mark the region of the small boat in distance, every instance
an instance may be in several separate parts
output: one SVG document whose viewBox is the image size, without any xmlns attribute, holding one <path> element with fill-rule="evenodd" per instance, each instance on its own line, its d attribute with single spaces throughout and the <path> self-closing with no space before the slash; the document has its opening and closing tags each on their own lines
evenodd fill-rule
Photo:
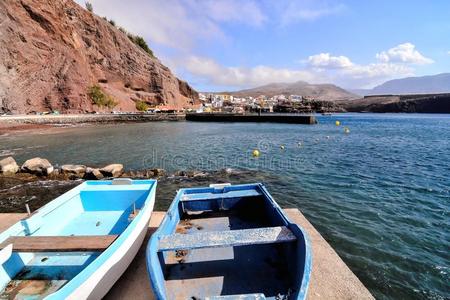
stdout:
<svg viewBox="0 0 450 300">
<path fill-rule="evenodd" d="M 219 184 L 204 188 L 191 188 L 179 190 L 159 228 L 152 236 L 147 247 L 147 267 L 151 283 L 156 299 L 306 299 L 311 269 L 311 260 L 310 247 L 305 233 L 297 224 L 290 222 L 281 209 L 261 183 L 240 185 Z"/>
<path fill-rule="evenodd" d="M 153 209 L 157 182 L 153 180 L 134 180 L 121 178 L 110 181 L 86 181 L 52 201 L 0 234 L 0 299 L 59 299 L 101 299 L 123 273 L 134 258 L 144 239 Z"/>
</svg>

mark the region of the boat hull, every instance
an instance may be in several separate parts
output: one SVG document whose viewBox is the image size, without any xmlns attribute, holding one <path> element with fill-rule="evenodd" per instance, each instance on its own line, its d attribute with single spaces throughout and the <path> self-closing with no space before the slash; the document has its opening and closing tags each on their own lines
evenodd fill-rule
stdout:
<svg viewBox="0 0 450 300">
<path fill-rule="evenodd" d="M 217 299 L 306 299 L 311 267 L 311 257 L 309 244 L 306 234 L 298 225 L 290 222 L 262 184 L 252 184 L 224 187 L 220 189 L 208 188 L 180 189 L 158 230 L 152 235 L 147 248 L 147 266 L 153 291 L 157 299 Z"/>
<path fill-rule="evenodd" d="M 32 299 L 101 299 L 126 270 L 142 244 L 147 231 L 155 200 L 156 180 L 138 180 L 134 181 L 121 179 L 119 182 L 103 181 L 86 182 L 47 204 L 30 217 L 14 225 L 0 235 L 0 242 L 13 241 L 16 248 L 7 259 L 10 249 L 6 246 L 2 251 L 7 260 L 0 269 L 0 283 L 5 287 L 0 298 L 15 295 L 26 295 L 32 287 L 33 295 L 23 297 Z M 53 245 L 47 242 L 42 249 L 40 240 L 57 241 L 63 245 Z M 26 287 L 26 292 L 22 293 L 21 287 Z M 29 243 L 35 243 L 30 247 L 24 247 Z M 23 243 L 18 246 L 17 241 Z M 104 240 L 111 241 L 105 244 Z"/>
<path fill-rule="evenodd" d="M 148 209 L 148 210 L 133 232 L 113 255 L 93 275 L 71 294 L 66 298 L 75 300 L 82 299 L 102 299 L 108 292 L 129 266 L 133 260 L 141 246 L 148 230 L 149 223 L 154 204 L 155 198 L 153 194 L 152 202 Z"/>
</svg>

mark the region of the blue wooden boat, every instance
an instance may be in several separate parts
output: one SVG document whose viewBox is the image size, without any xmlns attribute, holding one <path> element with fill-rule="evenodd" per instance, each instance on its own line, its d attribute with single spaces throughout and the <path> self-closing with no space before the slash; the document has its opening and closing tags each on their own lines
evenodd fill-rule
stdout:
<svg viewBox="0 0 450 300">
<path fill-rule="evenodd" d="M 191 188 L 179 190 L 159 228 L 152 236 L 147 247 L 147 267 L 153 291 L 157 299 L 305 299 L 311 271 L 311 257 L 309 244 L 305 233 L 297 224 L 290 222 L 262 183 L 239 185 L 212 185 L 208 188 Z"/>
<path fill-rule="evenodd" d="M 0 234 L 0 299 L 21 299 L 25 300 L 48 299 L 101 299 L 123 273 L 135 256 L 144 239 L 154 204 L 156 184 L 156 180 L 142 180 L 116 179 L 112 181 L 87 181 L 57 198 Z"/>
</svg>

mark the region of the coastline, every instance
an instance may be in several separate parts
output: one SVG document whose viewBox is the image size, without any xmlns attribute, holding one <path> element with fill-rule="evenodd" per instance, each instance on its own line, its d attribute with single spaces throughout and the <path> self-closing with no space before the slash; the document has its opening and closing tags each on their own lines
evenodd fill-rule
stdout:
<svg viewBox="0 0 450 300">
<path fill-rule="evenodd" d="M 9 134 L 10 133 L 31 133 L 44 131 L 46 133 L 57 133 L 63 131 L 64 129 L 88 125 L 103 124 L 130 123 L 164 121 L 181 121 L 185 120 L 185 114 L 178 114 L 160 113 L 158 114 L 72 114 L 50 115 L 16 115 L 0 116 L 0 136 Z"/>
<path fill-rule="evenodd" d="M 155 114 L 133 113 L 128 113 L 126 114 L 70 114 L 48 115 L 9 115 L 0 117 L 0 124 L 4 123 L 17 124 L 67 124 L 90 123 L 105 123 L 128 122 L 138 122 L 161 121 L 177 121 L 186 119 L 184 114 L 161 113 Z"/>
<path fill-rule="evenodd" d="M 27 133 L 32 132 L 44 130 L 44 131 L 48 131 L 51 129 L 57 128 L 58 127 L 46 124 L 20 124 L 12 123 L 0 122 L 0 136 L 6 135 L 13 132 Z"/>
</svg>

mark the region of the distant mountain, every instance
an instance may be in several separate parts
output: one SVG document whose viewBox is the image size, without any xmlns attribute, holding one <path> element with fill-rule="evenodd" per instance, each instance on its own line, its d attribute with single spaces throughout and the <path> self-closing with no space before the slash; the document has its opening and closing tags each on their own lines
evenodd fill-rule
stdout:
<svg viewBox="0 0 450 300">
<path fill-rule="evenodd" d="M 270 97 L 277 95 L 298 95 L 312 97 L 318 100 L 344 100 L 360 98 L 360 97 L 332 84 L 312 84 L 302 81 L 291 83 L 273 83 L 258 87 L 227 93 L 239 97 L 256 97 L 263 95 Z"/>
<path fill-rule="evenodd" d="M 354 90 L 349 90 L 357 94 L 362 96 L 369 95 L 373 95 L 392 94 L 396 95 L 409 94 L 420 94 L 443 93 L 450 93 L 450 73 L 440 73 L 442 74 L 418 77 L 411 77 L 400 79 L 391 80 L 386 82 L 371 89 L 366 90 L 362 89 Z"/>
<path fill-rule="evenodd" d="M 364 96 L 368 95 L 373 91 L 370 89 L 347 89 L 348 91 L 352 93 L 360 96 Z"/>
</svg>

